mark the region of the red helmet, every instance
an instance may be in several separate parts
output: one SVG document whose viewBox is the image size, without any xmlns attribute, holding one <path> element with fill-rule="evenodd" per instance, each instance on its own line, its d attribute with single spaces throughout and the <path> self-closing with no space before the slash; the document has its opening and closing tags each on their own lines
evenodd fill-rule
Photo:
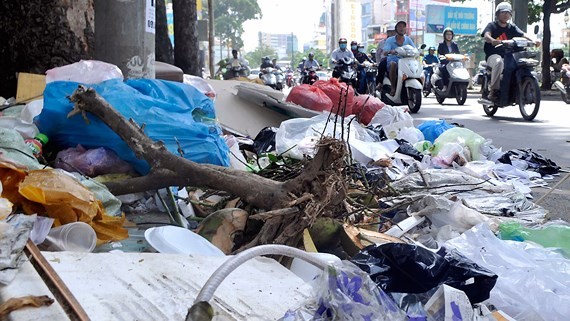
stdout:
<svg viewBox="0 0 570 321">
<path fill-rule="evenodd" d="M 350 45 L 353 46 L 353 45 L 357 45 L 358 43 L 355 41 L 351 41 Z"/>
</svg>

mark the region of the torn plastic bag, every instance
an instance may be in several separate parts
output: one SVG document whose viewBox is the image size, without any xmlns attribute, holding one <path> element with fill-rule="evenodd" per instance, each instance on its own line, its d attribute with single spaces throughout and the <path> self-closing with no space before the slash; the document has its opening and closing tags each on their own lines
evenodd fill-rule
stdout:
<svg viewBox="0 0 570 321">
<path fill-rule="evenodd" d="M 91 177 L 107 174 L 134 174 L 134 170 L 130 164 L 122 160 L 111 150 L 104 147 L 96 148 L 87 150 L 79 144 L 74 148 L 69 148 L 58 152 L 53 167 L 63 169 L 69 172 L 78 172 L 84 175 Z"/>
<path fill-rule="evenodd" d="M 465 147 L 469 150 L 469 154 L 465 151 L 462 153 L 465 157 L 466 161 L 480 160 L 484 159 L 482 152 L 486 142 L 484 138 L 478 134 L 466 128 L 454 127 L 443 132 L 434 142 L 432 151 L 432 155 L 438 156 L 440 151 L 446 144 L 455 143 Z"/>
<path fill-rule="evenodd" d="M 130 79 L 125 82 L 115 79 L 90 86 L 127 119 L 131 118 L 140 126 L 144 125 L 144 131 L 152 140 L 164 142 L 166 148 L 175 155 L 179 155 L 178 148 L 182 149 L 185 158 L 200 163 L 229 166 L 229 149 L 221 135 L 221 129 L 216 120 L 213 102 L 196 88 L 182 83 L 151 79 Z M 79 116 L 67 119 L 67 114 L 72 110 L 73 104 L 67 99 L 77 88 L 80 83 L 56 81 L 48 84 L 44 92 L 44 109 L 36 119 L 41 132 L 49 136 L 51 141 L 61 149 L 81 145 L 87 148 L 107 147 L 115 152 L 122 159 L 128 162 L 141 174 L 148 174 L 149 166 L 144 160 L 138 159 L 128 145 L 99 118 L 87 112 L 90 124 L 86 125 L 85 120 Z"/>
<path fill-rule="evenodd" d="M 421 161 L 423 157 L 423 153 L 422 155 L 418 150 L 414 148 L 414 146 L 407 141 L 405 140 L 400 139 L 396 139 L 396 143 L 397 141 L 400 146 L 396 151 L 397 152 L 410 156 L 419 161 Z"/>
<path fill-rule="evenodd" d="M 486 224 L 480 224 L 458 237 L 445 243 L 446 247 L 456 249 L 471 260 L 482 266 L 491 270 L 498 275 L 497 283 L 491 292 L 490 301 L 496 308 L 502 310 L 517 321 L 540 321 L 567 320 L 570 312 L 570 261 L 558 252 L 525 242 L 504 241 L 497 238 Z"/>
<path fill-rule="evenodd" d="M 371 279 L 382 289 L 387 292 L 414 293 L 424 293 L 441 284 L 446 284 L 464 291 L 472 303 L 477 303 L 487 299 L 496 281 L 497 276 L 490 271 L 475 264 L 455 251 L 446 252 L 445 248 L 439 255 L 419 246 L 400 243 L 387 243 L 379 245 L 371 245 L 363 249 L 350 260 L 364 271 L 370 274 Z"/>
<path fill-rule="evenodd" d="M 511 164 L 515 159 L 527 161 L 530 170 L 533 170 L 541 174 L 541 176 L 558 173 L 560 171 L 561 167 L 551 160 L 546 158 L 543 156 L 534 152 L 530 149 L 517 149 L 513 150 L 510 150 L 497 160 L 500 162 L 507 164 Z"/>
<path fill-rule="evenodd" d="M 259 155 L 260 154 L 267 153 L 275 150 L 275 139 L 278 128 L 272 127 L 265 127 L 257 134 L 254 140 L 253 147 L 254 151 Z"/>
<path fill-rule="evenodd" d="M 317 278 L 313 281 L 314 299 L 298 309 L 289 311 L 278 321 L 362 321 L 366 320 L 383 321 L 407 321 L 408 319 L 405 314 L 389 296 L 374 284 L 368 275 L 353 264 L 347 261 L 343 261 L 338 264 L 332 264 Z"/>
</svg>

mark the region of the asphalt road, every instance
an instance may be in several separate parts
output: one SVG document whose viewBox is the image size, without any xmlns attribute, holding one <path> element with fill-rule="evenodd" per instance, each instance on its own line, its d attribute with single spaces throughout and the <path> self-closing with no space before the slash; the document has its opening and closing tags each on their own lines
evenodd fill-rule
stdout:
<svg viewBox="0 0 570 321">
<path fill-rule="evenodd" d="M 533 195 L 535 202 L 549 210 L 551 218 L 555 219 L 560 218 L 570 223 L 570 177 L 568 177 L 570 170 L 570 106 L 564 103 L 557 92 L 542 92 L 542 99 L 539 112 L 534 121 L 524 121 L 517 106 L 513 106 L 499 109 L 493 118 L 486 116 L 481 105 L 477 103 L 478 95 L 477 91 L 470 91 L 465 105 L 459 107 L 454 99 L 446 99 L 442 105 L 438 104 L 433 95 L 423 98 L 421 109 L 417 114 L 413 114 L 415 126 L 427 120 L 443 119 L 450 123 L 456 122 L 488 139 L 491 139 L 495 147 L 500 147 L 505 151 L 512 149 L 530 148 L 535 152 L 552 160 L 566 172 L 562 172 L 553 181 L 549 181 L 549 189 L 543 188 L 533 188 Z M 561 182 L 556 188 L 552 189 L 559 182 Z"/>
</svg>

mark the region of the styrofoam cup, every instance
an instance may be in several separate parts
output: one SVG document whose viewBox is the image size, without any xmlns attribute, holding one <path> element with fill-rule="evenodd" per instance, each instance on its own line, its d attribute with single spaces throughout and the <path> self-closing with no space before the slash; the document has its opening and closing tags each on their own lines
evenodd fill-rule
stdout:
<svg viewBox="0 0 570 321">
<path fill-rule="evenodd" d="M 97 239 L 96 233 L 92 227 L 86 223 L 82 222 L 73 222 L 57 227 L 51 229 L 46 238 L 46 241 L 50 243 L 50 249 L 61 251 L 84 252 L 90 252 L 95 248 Z"/>
</svg>

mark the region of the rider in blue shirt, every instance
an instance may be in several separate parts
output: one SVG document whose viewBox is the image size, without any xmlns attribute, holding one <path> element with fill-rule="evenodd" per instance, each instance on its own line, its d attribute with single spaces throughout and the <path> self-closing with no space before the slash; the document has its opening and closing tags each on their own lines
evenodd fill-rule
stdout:
<svg viewBox="0 0 570 321">
<path fill-rule="evenodd" d="M 437 64 L 440 62 L 438 57 L 435 54 L 435 47 L 429 47 L 428 52 L 428 54 L 424 56 L 423 61 L 425 80 L 426 83 L 428 83 L 433 72 L 433 64 Z"/>
<path fill-rule="evenodd" d="M 385 55 L 389 56 L 387 60 L 389 71 L 389 76 L 391 83 L 391 91 L 390 95 L 394 96 L 396 90 L 397 80 L 397 73 L 398 75 L 397 64 L 399 58 L 396 54 L 395 48 L 406 45 L 410 45 L 416 47 L 412 39 L 405 35 L 407 25 L 405 21 L 399 21 L 396 25 L 396 35 L 387 39 L 383 49 Z"/>
</svg>

